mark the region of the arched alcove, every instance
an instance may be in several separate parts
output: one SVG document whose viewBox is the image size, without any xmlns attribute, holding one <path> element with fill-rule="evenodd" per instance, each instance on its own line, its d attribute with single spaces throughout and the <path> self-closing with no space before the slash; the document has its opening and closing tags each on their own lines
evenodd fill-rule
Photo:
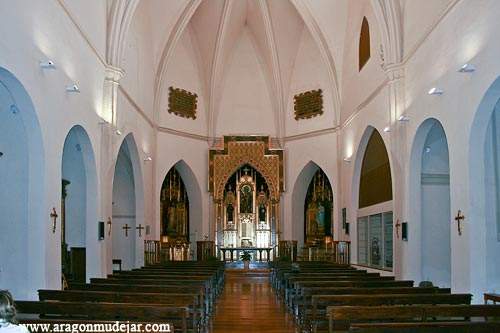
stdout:
<svg viewBox="0 0 500 333">
<path fill-rule="evenodd" d="M 332 206 L 329 210 L 329 229 L 330 233 L 327 232 L 329 236 L 333 233 L 333 221 L 332 217 L 333 201 L 333 192 L 329 178 L 324 172 L 322 168 L 312 161 L 309 161 L 302 169 L 296 179 L 293 187 L 292 198 L 292 238 L 298 240 L 299 246 L 305 245 L 307 229 L 306 222 L 307 218 L 306 213 L 307 209 L 306 204 L 309 195 L 312 195 L 312 191 L 314 190 L 314 180 L 318 173 L 324 178 L 320 186 L 324 183 L 329 190 L 332 196 L 330 201 Z"/>
<path fill-rule="evenodd" d="M 190 246 L 191 253 L 188 255 L 193 256 L 195 253 L 196 240 L 203 240 L 203 231 L 202 227 L 203 215 L 201 189 L 194 173 L 188 164 L 184 160 L 180 160 L 166 173 L 160 195 L 160 201 L 164 205 L 168 200 L 163 200 L 169 195 L 174 197 L 175 201 L 183 201 L 185 204 L 184 208 L 186 212 L 187 222 L 184 235 L 174 235 L 170 240 L 180 237 L 184 239 Z M 168 224 L 168 209 L 163 209 L 163 214 L 160 213 L 162 224 Z M 162 241 L 167 240 L 164 236 L 169 236 L 163 225 L 160 228 Z M 179 193 L 169 193 L 170 183 L 173 183 L 172 190 L 179 186 Z M 177 194 L 181 200 L 176 199 Z M 178 185 L 175 186 L 176 181 Z"/>
<path fill-rule="evenodd" d="M 410 198 L 413 204 L 411 214 L 413 218 L 409 230 L 410 236 L 408 240 L 413 251 L 420 251 L 420 256 L 411 255 L 407 260 L 408 265 L 419 266 L 420 280 L 432 281 L 436 285 L 444 287 L 451 287 L 451 256 L 450 223 L 451 219 L 450 204 L 450 178 L 448 145 L 446 135 L 440 122 L 435 119 L 427 119 L 419 128 L 416 134 L 412 150 L 410 184 L 411 189 Z M 420 257 L 420 263 L 415 259 Z"/>
<path fill-rule="evenodd" d="M 391 167 L 386 147 L 382 137 L 376 129 L 369 127 L 364 133 L 357 151 L 353 182 L 353 205 L 357 210 L 356 217 L 357 221 L 354 229 L 355 235 L 354 245 L 358 264 L 377 268 L 393 270 L 393 216 Z"/>
<path fill-rule="evenodd" d="M 363 18 L 360 31 L 359 42 L 359 70 L 360 72 L 370 58 L 371 54 L 370 30 L 368 21 L 366 17 Z"/>
<path fill-rule="evenodd" d="M 470 233 L 470 247 L 471 291 L 476 295 L 481 295 L 485 292 L 500 291 L 500 263 L 498 259 L 498 254 L 500 250 L 499 225 L 500 214 L 498 206 L 499 200 L 499 180 L 500 166 L 497 156 L 499 149 L 498 142 L 499 124 L 500 78 L 497 78 L 487 90 L 478 107 L 471 129 L 469 152 L 470 214 L 464 229 L 464 233 Z"/>
<path fill-rule="evenodd" d="M 121 145 L 117 156 L 114 173 L 113 184 L 113 207 L 112 242 L 112 259 L 121 260 L 123 269 L 129 269 L 141 266 L 143 259 L 143 241 L 146 234 L 144 223 L 144 194 L 140 158 L 134 138 L 132 134 L 128 134 L 125 138 Z"/>
<path fill-rule="evenodd" d="M 0 281 L 1 288 L 10 290 L 16 299 L 29 299 L 33 297 L 37 288 L 43 286 L 43 275 L 45 259 L 44 243 L 47 232 L 45 218 L 46 214 L 41 211 L 44 204 L 43 190 L 44 178 L 43 147 L 40 126 L 31 99 L 23 86 L 15 76 L 0 66 L 0 208 L 5 214 L 0 220 Z"/>
<path fill-rule="evenodd" d="M 62 196 L 62 214 L 61 218 L 62 228 L 62 269 L 64 277 L 70 281 L 84 282 L 92 276 L 100 276 L 101 266 L 101 255 L 99 251 L 97 207 L 98 207 L 97 176 L 94 153 L 89 136 L 83 127 L 76 125 L 67 134 L 64 145 L 62 159 L 62 181 L 63 185 Z"/>
</svg>

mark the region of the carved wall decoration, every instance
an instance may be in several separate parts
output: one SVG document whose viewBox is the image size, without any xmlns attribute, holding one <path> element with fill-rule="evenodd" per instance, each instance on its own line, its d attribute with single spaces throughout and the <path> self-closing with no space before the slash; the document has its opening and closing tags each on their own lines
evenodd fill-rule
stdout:
<svg viewBox="0 0 500 333">
<path fill-rule="evenodd" d="M 211 149 L 209 152 L 209 191 L 213 193 L 215 202 L 220 202 L 223 198 L 225 185 L 230 177 L 242 166 L 246 164 L 250 165 L 260 172 L 265 179 L 269 187 L 270 199 L 276 202 L 280 201 L 280 194 L 284 191 L 283 150 L 271 150 L 269 147 L 269 136 L 224 136 L 224 150 Z"/>
<path fill-rule="evenodd" d="M 302 119 L 306 119 L 321 115 L 323 114 L 323 100 L 322 89 L 313 90 L 301 93 L 294 96 L 294 112 L 296 120 Z"/>
<path fill-rule="evenodd" d="M 196 119 L 197 103 L 197 94 L 179 88 L 169 87 L 168 112 L 176 115 L 181 117 L 188 118 Z"/>
</svg>

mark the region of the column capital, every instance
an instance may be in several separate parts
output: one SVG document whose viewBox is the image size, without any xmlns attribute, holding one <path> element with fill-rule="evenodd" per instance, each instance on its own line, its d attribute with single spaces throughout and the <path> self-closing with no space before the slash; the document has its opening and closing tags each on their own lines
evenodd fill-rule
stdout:
<svg viewBox="0 0 500 333">
<path fill-rule="evenodd" d="M 107 65 L 105 69 L 105 77 L 106 81 L 110 81 L 114 83 L 118 84 L 121 79 L 125 76 L 125 72 L 123 69 L 109 65 Z"/>
<path fill-rule="evenodd" d="M 383 65 L 382 67 L 386 75 L 390 81 L 390 82 L 398 80 L 404 78 L 405 74 L 405 68 L 404 64 L 400 63 L 394 63 L 396 64 L 391 64 Z"/>
</svg>

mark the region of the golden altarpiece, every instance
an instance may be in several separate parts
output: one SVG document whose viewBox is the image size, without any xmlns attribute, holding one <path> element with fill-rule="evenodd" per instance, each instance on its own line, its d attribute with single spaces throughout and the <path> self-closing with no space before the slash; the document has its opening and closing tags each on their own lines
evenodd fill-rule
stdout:
<svg viewBox="0 0 500 333">
<path fill-rule="evenodd" d="M 284 189 L 283 182 L 283 149 L 271 149 L 269 137 L 265 136 L 225 136 L 223 146 L 209 150 L 209 189 L 213 197 L 215 210 L 215 227 L 214 234 L 218 255 L 224 260 L 238 260 L 240 251 L 249 251 L 252 255 L 254 260 L 272 260 L 279 240 L 280 229 L 279 225 L 280 197 Z"/>
<path fill-rule="evenodd" d="M 333 222 L 333 191 L 327 176 L 320 168 L 315 173 L 308 187 L 306 198 L 304 204 L 304 234 L 305 246 L 310 258 L 314 257 L 315 253 L 324 249 L 328 250 L 329 247 L 333 245 Z"/>
<path fill-rule="evenodd" d="M 184 183 L 178 171 L 173 167 L 166 176 L 162 185 L 160 201 L 161 241 L 161 251 L 163 259 L 168 261 L 177 260 L 188 260 L 190 252 L 189 231 L 189 200 Z"/>
</svg>

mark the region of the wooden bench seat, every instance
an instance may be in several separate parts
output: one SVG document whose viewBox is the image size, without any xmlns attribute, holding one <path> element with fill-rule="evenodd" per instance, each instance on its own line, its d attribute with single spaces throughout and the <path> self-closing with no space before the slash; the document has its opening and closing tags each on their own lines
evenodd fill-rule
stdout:
<svg viewBox="0 0 500 333">
<path fill-rule="evenodd" d="M 469 305 L 473 296 L 469 294 L 437 294 L 391 294 L 375 295 L 371 294 L 359 295 L 316 295 L 312 296 L 311 306 L 311 310 L 304 311 L 303 325 L 311 326 L 314 332 L 319 328 L 323 328 L 328 327 L 327 312 L 326 308 L 330 306 L 370 306 L 393 305 L 433 304 L 456 304 Z"/>
<path fill-rule="evenodd" d="M 348 329 L 351 324 L 370 321 L 375 321 L 382 322 L 386 321 L 407 322 L 413 321 L 417 322 L 436 321 L 434 320 L 449 321 L 450 319 L 463 321 L 473 318 L 479 318 L 483 320 L 494 318 L 500 318 L 500 305 L 420 305 L 400 305 L 398 306 L 379 306 L 375 307 L 369 306 L 331 306 L 327 308 L 327 313 L 329 320 L 329 331 L 342 330 Z"/>
<path fill-rule="evenodd" d="M 295 315 L 298 315 L 307 307 L 311 306 L 313 295 L 358 295 L 369 294 L 373 295 L 394 294 L 450 294 L 452 289 L 448 288 L 426 287 L 427 288 L 419 287 L 405 287 L 397 288 L 399 287 L 377 288 L 328 288 L 302 288 L 300 295 L 296 295 L 290 302 L 290 306 L 293 308 Z"/>
<path fill-rule="evenodd" d="M 500 332 L 500 322 L 427 322 L 423 323 L 387 323 L 365 324 L 353 324 L 349 330 L 350 333 L 438 333 L 493 333 Z"/>
<path fill-rule="evenodd" d="M 173 306 L 137 304 L 111 303 L 50 302 L 24 301 L 16 301 L 16 305 L 20 320 L 29 319 L 26 315 L 38 315 L 45 319 L 63 320 L 70 319 L 79 319 L 88 321 L 99 320 L 111 321 L 115 320 L 126 321 L 154 322 L 163 323 L 173 323 L 176 332 L 198 331 L 198 319 L 195 313 L 191 313 L 188 306 Z"/>
</svg>

